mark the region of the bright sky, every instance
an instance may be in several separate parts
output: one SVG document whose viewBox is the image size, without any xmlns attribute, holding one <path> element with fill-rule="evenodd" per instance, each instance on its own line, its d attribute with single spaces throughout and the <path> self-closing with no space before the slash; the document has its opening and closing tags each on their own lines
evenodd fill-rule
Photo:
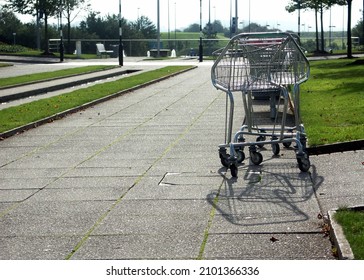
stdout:
<svg viewBox="0 0 364 280">
<path fill-rule="evenodd" d="M 250 15 L 250 22 L 254 22 L 262 25 L 269 25 L 271 28 L 279 26 L 283 31 L 290 30 L 297 31 L 298 19 L 298 13 L 289 14 L 285 10 L 285 6 L 291 1 L 287 0 L 237 0 L 239 22 L 241 23 L 240 27 L 249 23 L 249 13 Z M 160 23 L 162 31 L 168 30 L 168 20 L 170 30 L 175 30 L 175 24 L 178 30 L 187 27 L 192 23 L 199 23 L 200 19 L 200 0 L 159 0 L 160 6 Z M 212 22 L 216 19 L 221 21 L 223 25 L 228 26 L 231 13 L 235 17 L 235 4 L 236 0 L 202 0 L 202 11 L 203 25 L 208 22 L 210 9 L 210 18 Z M 157 23 L 157 4 L 158 0 L 121 0 L 122 16 L 129 20 L 135 20 L 139 16 L 144 15 L 149 17 L 153 22 Z M 327 31 L 330 26 L 335 26 L 332 30 L 343 30 L 343 25 L 346 31 L 347 7 L 335 6 L 331 11 L 331 24 L 330 21 L 330 11 L 326 11 L 324 15 L 324 27 Z M 108 0 L 102 1 L 98 0 L 90 0 L 93 11 L 99 11 L 103 14 L 117 14 L 119 10 L 119 0 Z M 315 21 L 314 12 L 301 12 L 301 31 L 308 31 L 309 26 L 311 31 L 314 31 Z M 362 10 L 363 1 L 357 0 L 353 0 L 352 15 L 352 27 L 362 18 L 361 8 Z M 105 1 L 109 4 L 105 5 Z"/>
<path fill-rule="evenodd" d="M 210 16 L 211 21 L 219 20 L 228 28 L 230 20 L 230 15 L 235 16 L 235 2 L 237 1 L 238 5 L 238 14 L 240 27 L 249 23 L 249 14 L 250 16 L 250 22 L 254 22 L 262 25 L 268 25 L 272 28 L 277 27 L 284 31 L 289 30 L 297 31 L 298 27 L 297 12 L 290 14 L 285 11 L 285 7 L 290 1 L 288 0 L 202 0 L 202 15 L 203 27 L 208 21 Z M 168 27 L 172 32 L 175 28 L 182 29 L 187 27 L 193 23 L 199 23 L 200 19 L 200 0 L 159 0 L 160 6 L 160 26 L 162 31 L 167 31 Z M 121 0 L 122 16 L 128 20 L 134 21 L 141 15 L 147 16 L 157 25 L 157 4 L 158 0 Z M 328 30 L 331 25 L 333 31 L 337 31 L 346 30 L 347 7 L 334 6 L 331 11 L 331 24 L 330 21 L 330 11 L 325 11 L 324 18 L 324 29 Z M 119 13 L 119 0 L 89 0 L 94 11 L 98 11 L 103 15 Z M 315 24 L 314 13 L 301 11 L 301 31 L 314 31 Z M 353 0 L 352 15 L 352 26 L 355 26 L 362 17 L 363 0 Z M 0 0 L 0 4 L 4 2 L 4 0 Z"/>
</svg>

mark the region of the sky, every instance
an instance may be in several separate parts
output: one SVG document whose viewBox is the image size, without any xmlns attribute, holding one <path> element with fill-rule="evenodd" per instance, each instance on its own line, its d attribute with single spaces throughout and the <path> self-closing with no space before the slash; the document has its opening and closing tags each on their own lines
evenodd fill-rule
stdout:
<svg viewBox="0 0 364 280">
<path fill-rule="evenodd" d="M 297 31 L 298 27 L 298 14 L 294 13 L 290 14 L 285 11 L 285 7 L 291 1 L 287 0 L 202 0 L 202 18 L 203 26 L 207 23 L 210 16 L 210 21 L 220 20 L 224 26 L 229 26 L 231 12 L 235 17 L 235 4 L 237 1 L 238 7 L 238 15 L 240 27 L 248 25 L 250 16 L 250 22 L 254 22 L 262 25 L 269 25 L 270 28 L 277 27 L 284 31 L 288 30 Z M 159 0 L 160 8 L 160 25 L 162 31 L 187 28 L 191 23 L 200 23 L 200 0 Z M 121 4 L 122 16 L 129 20 L 135 20 L 142 15 L 149 17 L 153 22 L 157 23 L 157 4 L 158 0 L 121 0 Z M 331 25 L 333 31 L 340 31 L 346 29 L 347 11 L 347 7 L 336 6 L 331 9 L 331 24 L 330 21 L 330 11 L 326 11 L 324 15 L 324 27 L 327 31 Z M 119 0 L 90 0 L 93 10 L 101 12 L 101 14 L 117 14 L 119 10 Z M 315 23 L 314 12 L 301 12 L 301 31 L 314 31 Z M 362 19 L 362 10 L 363 1 L 359 0 L 353 0 L 352 15 L 352 26 L 355 26 L 358 21 Z M 104 5 L 106 1 L 109 5 Z"/>
<path fill-rule="evenodd" d="M 235 17 L 235 4 L 237 1 L 239 23 L 241 28 L 249 24 L 249 21 L 263 25 L 269 25 L 270 28 L 278 28 L 284 31 L 290 30 L 291 31 L 298 32 L 298 16 L 297 12 L 291 14 L 285 11 L 285 7 L 291 0 L 202 0 L 202 20 L 203 26 L 210 20 L 220 20 L 224 26 L 228 27 L 231 15 Z M 200 0 L 159 0 L 160 12 L 160 25 L 161 31 L 164 31 L 187 28 L 191 23 L 200 23 Z M 121 6 L 122 16 L 128 20 L 132 21 L 136 20 L 139 16 L 146 16 L 157 25 L 157 4 L 158 0 L 121 0 Z M 324 29 L 328 30 L 331 25 L 333 31 L 339 31 L 346 30 L 347 21 L 347 7 L 334 6 L 331 10 L 325 11 L 324 16 Z M 114 14 L 119 14 L 119 0 L 89 0 L 93 11 L 100 12 L 101 15 Z M 314 12 L 301 11 L 301 31 L 314 31 L 315 25 Z M 352 15 L 352 26 L 355 26 L 362 17 L 363 0 L 353 0 Z M 21 17 L 21 20 L 27 21 L 27 17 Z M 84 19 L 87 14 L 80 18 L 80 20 Z M 4 0 L 0 0 L 0 4 L 4 2 Z"/>
</svg>

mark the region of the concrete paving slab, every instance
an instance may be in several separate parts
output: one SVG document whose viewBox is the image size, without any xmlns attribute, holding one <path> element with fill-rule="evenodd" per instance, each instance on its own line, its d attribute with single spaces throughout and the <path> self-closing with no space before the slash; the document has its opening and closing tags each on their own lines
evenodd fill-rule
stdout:
<svg viewBox="0 0 364 280">
<path fill-rule="evenodd" d="M 198 257 L 200 245 L 203 239 L 203 235 L 198 234 L 183 236 L 180 234 L 175 235 L 171 234 L 159 235 L 113 235 L 91 236 L 85 245 L 73 255 L 72 260 L 92 260 L 105 259 L 128 260 L 146 260 L 150 259 L 155 260 L 161 259 L 162 260 L 182 260 L 195 259 Z"/>
<path fill-rule="evenodd" d="M 0 260 L 63 260 L 73 249 L 74 244 L 76 244 L 80 237 L 78 236 L 66 236 L 22 236 L 4 237 L 0 237 L 0 241 L 2 252 L 0 255 Z"/>
<path fill-rule="evenodd" d="M 101 201 L 37 201 L 33 199 L 24 202 L 1 218 L 0 225 L 1 228 L 0 237 L 25 237 L 77 235 L 83 236 L 95 223 L 99 217 L 103 215 L 108 210 L 113 203 L 109 201 L 105 202 Z M 44 248 L 48 245 L 44 243 Z M 5 252 L 1 252 L 2 256 Z"/>
<path fill-rule="evenodd" d="M 18 179 L 16 178 L 22 179 L 27 178 L 31 179 L 42 178 L 56 178 L 61 176 L 68 170 L 64 168 L 29 168 L 25 169 L 21 168 L 2 168 L 0 171 L 0 177 L 6 179 Z"/>
<path fill-rule="evenodd" d="M 331 249 L 331 244 L 328 238 L 324 238 L 321 234 L 285 234 L 277 233 L 262 234 L 258 233 L 256 234 L 213 234 L 209 235 L 208 241 L 205 249 L 204 258 L 210 260 L 224 259 L 233 260 L 260 260 L 258 259 L 269 260 L 333 260 Z M 272 240 L 276 240 L 274 243 Z"/>
<path fill-rule="evenodd" d="M 315 173 L 313 173 L 313 181 L 317 190 L 318 188 L 318 200 L 325 214 L 326 213 L 331 210 L 341 207 L 348 207 L 364 204 L 364 196 L 363 192 L 364 186 L 364 167 L 363 163 L 364 155 L 364 150 L 350 152 L 338 153 L 310 157 L 311 161 L 316 167 Z"/>
<path fill-rule="evenodd" d="M 25 200 L 30 197 L 38 191 L 39 190 L 31 190 L 27 189 L 23 190 L 5 189 L 7 190 L 0 190 L 0 203 L 3 202 L 11 202 L 9 203 L 17 202 L 21 202 Z"/>
<path fill-rule="evenodd" d="M 54 181 L 54 178 L 6 178 L 8 179 L 2 178 L 0 181 L 0 190 L 14 190 L 18 189 L 23 190 L 27 189 L 34 190 L 40 189 Z"/>
</svg>

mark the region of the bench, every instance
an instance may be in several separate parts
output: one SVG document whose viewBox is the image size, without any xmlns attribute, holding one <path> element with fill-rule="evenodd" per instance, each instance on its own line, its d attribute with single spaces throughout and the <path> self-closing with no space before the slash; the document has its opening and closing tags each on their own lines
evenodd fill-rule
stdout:
<svg viewBox="0 0 364 280">
<path fill-rule="evenodd" d="M 104 44 L 100 43 L 98 43 L 96 44 L 97 52 L 97 56 L 102 58 L 104 54 L 106 58 L 110 55 L 108 54 L 112 54 L 115 52 L 112 50 L 106 50 Z"/>
<path fill-rule="evenodd" d="M 160 57 L 165 57 L 169 56 L 170 52 L 170 50 L 168 49 L 160 49 L 159 52 Z M 158 55 L 158 49 L 150 49 L 150 55 L 153 57 L 157 57 Z"/>
</svg>

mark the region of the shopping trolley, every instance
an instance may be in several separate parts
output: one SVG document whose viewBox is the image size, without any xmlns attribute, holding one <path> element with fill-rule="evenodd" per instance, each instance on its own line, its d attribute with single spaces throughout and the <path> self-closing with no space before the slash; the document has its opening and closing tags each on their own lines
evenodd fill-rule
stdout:
<svg viewBox="0 0 364 280">
<path fill-rule="evenodd" d="M 300 84 L 308 79 L 310 70 L 309 63 L 300 46 L 297 37 L 289 33 L 244 33 L 234 36 L 224 48 L 215 52 L 216 59 L 211 70 L 211 77 L 213 85 L 217 88 L 227 93 L 225 140 L 224 144 L 219 145 L 219 154 L 222 165 L 230 169 L 233 177 L 237 176 L 238 170 L 237 165 L 245 160 L 244 147 L 249 147 L 250 161 L 257 166 L 263 161 L 263 157 L 259 150 L 265 145 L 271 145 L 273 154 L 277 156 L 280 152 L 279 144 L 283 144 L 288 149 L 293 142 L 299 169 L 304 172 L 308 171 L 310 167 L 309 157 L 306 151 L 306 135 L 300 116 Z M 245 117 L 239 131 L 232 136 L 234 112 L 234 92 L 241 92 L 242 94 Z M 258 113 L 254 111 L 254 100 L 262 97 L 268 98 L 271 102 L 266 102 L 270 111 L 270 122 L 266 124 L 259 123 L 256 117 Z M 289 110 L 293 111 L 294 123 L 287 126 L 287 115 Z M 247 138 L 253 136 L 254 140 L 248 141 Z"/>
</svg>

